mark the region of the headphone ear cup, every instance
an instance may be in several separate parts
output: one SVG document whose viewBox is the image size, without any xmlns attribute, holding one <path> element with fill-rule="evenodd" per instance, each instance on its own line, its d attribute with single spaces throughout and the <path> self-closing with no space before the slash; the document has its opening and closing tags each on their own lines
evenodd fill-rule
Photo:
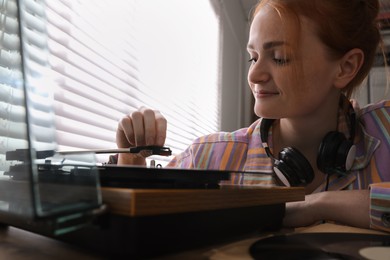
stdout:
<svg viewBox="0 0 390 260">
<path fill-rule="evenodd" d="M 335 131 L 333 131 L 326 134 L 326 135 L 323 139 L 320 145 L 317 157 L 317 163 L 318 169 L 327 174 L 327 173 L 331 173 L 331 169 L 334 168 L 337 152 L 339 145 L 342 141 L 341 137 L 345 140 L 344 136 L 340 133 Z"/>
<path fill-rule="evenodd" d="M 345 172 L 349 171 L 352 167 L 356 154 L 356 147 L 351 141 L 347 140 L 344 140 L 340 145 L 337 151 L 337 153 L 335 163 L 335 167 L 343 172 Z"/>
<path fill-rule="evenodd" d="M 299 150 L 291 147 L 287 147 L 282 150 L 279 154 L 279 160 L 275 160 L 274 169 L 277 176 L 287 187 L 296 186 L 309 183 L 313 180 L 314 176 L 314 172 L 309 162 L 308 161 Z"/>
<path fill-rule="evenodd" d="M 346 139 L 344 135 L 340 132 L 332 131 L 327 134 L 324 138 L 319 148 L 317 159 L 317 165 L 319 169 L 323 172 L 327 174 L 331 174 L 336 173 L 345 172 L 351 168 L 355 155 L 356 149 L 352 142 Z"/>
<path fill-rule="evenodd" d="M 274 165 L 274 171 L 277 177 L 285 186 L 290 187 L 296 186 L 299 185 L 299 180 L 297 176 L 291 168 L 282 160 L 275 160 Z"/>
</svg>

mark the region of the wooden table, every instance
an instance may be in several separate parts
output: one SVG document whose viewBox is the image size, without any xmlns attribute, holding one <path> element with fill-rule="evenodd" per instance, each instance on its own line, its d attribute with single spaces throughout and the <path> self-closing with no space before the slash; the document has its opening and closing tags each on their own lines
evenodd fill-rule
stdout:
<svg viewBox="0 0 390 260">
<path fill-rule="evenodd" d="M 57 260 L 81 259 L 85 260 L 94 259 L 103 259 L 98 254 L 94 254 L 94 252 L 84 250 L 84 249 L 50 238 L 16 228 L 12 227 L 0 227 L 0 259 L 23 260 L 31 259 L 48 260 L 56 259 Z"/>
<path fill-rule="evenodd" d="M 228 244 L 210 248 L 206 250 L 195 252 L 186 252 L 181 255 L 179 254 L 164 257 L 160 259 L 172 260 L 187 259 L 185 254 L 192 255 L 198 255 L 198 258 L 188 258 L 195 260 L 205 259 L 220 260 L 231 260 L 235 259 L 246 260 L 253 259 L 249 253 L 249 247 L 254 243 L 262 239 L 276 235 L 312 233 L 333 233 L 364 234 L 368 234 L 389 236 L 388 233 L 373 230 L 357 228 L 353 227 L 328 223 L 308 227 L 293 229 L 283 229 L 275 233 L 268 233 L 262 234 Z M 390 254 L 390 246 L 385 255 L 381 254 L 379 259 L 386 259 Z"/>
<path fill-rule="evenodd" d="M 77 259 L 94 260 L 104 259 L 104 258 L 92 252 L 49 238 L 26 231 L 11 227 L 5 228 L 0 228 L 0 259 L 25 260 L 35 259 L 44 260 L 54 259 L 59 260 Z M 250 245 L 259 239 L 275 233 L 265 233 L 254 236 L 254 235 L 228 243 L 209 246 L 203 248 L 154 258 L 160 260 L 204 260 L 208 259 L 219 260 L 241 259 L 239 260 L 252 259 L 248 253 L 248 249 Z M 382 232 L 332 224 L 322 224 L 306 228 L 300 228 L 295 230 L 281 230 L 276 233 L 288 233 L 295 232 L 299 233 L 306 232 L 342 232 L 368 234 L 375 234 L 390 235 Z"/>
<path fill-rule="evenodd" d="M 106 188 L 102 189 L 103 199 L 109 209 L 111 221 L 108 225 L 117 225 L 115 231 L 102 233 L 96 227 L 80 233 L 70 233 L 67 239 L 77 239 L 94 243 L 100 239 L 100 245 L 105 245 L 118 235 L 122 238 L 132 233 L 140 232 L 141 233 L 150 232 L 145 225 L 153 224 L 151 230 L 156 228 L 162 223 L 169 226 L 170 220 L 187 222 L 188 217 L 195 216 L 191 221 L 195 221 L 204 213 L 208 216 L 215 216 L 214 212 L 219 212 L 218 218 L 223 222 L 226 214 L 237 214 L 235 220 L 229 224 L 237 222 L 256 222 L 258 215 L 253 218 L 248 218 L 252 213 L 261 215 L 263 210 L 281 210 L 280 206 L 289 201 L 304 200 L 304 188 L 272 188 L 250 187 L 224 187 L 224 189 L 216 190 L 141 190 Z M 177 260 L 181 259 L 194 260 L 213 259 L 211 260 L 251 259 L 247 249 L 255 242 L 273 235 L 330 232 L 339 232 L 390 235 L 386 233 L 332 224 L 322 224 L 313 227 L 294 229 L 285 229 L 274 231 L 264 231 L 258 232 L 254 229 L 222 241 L 206 244 L 199 247 L 157 256 L 153 259 L 166 260 Z M 0 259 L 14 259 L 18 260 L 31 259 L 104 259 L 108 258 L 95 250 L 78 243 L 68 243 L 12 227 L 0 227 Z M 137 234 L 114 250 L 119 250 L 125 246 L 136 242 Z M 157 234 L 146 234 L 146 239 L 152 244 L 152 236 Z M 230 225 L 219 232 L 227 230 L 229 235 L 233 229 Z M 201 237 L 206 239 L 209 234 L 205 232 Z M 190 222 L 187 228 L 191 228 L 194 223 Z M 177 233 L 184 236 L 187 232 L 183 231 L 182 233 Z M 134 220 L 131 226 L 126 225 Z M 107 240 L 101 240 L 107 235 Z M 137 230 L 140 224 L 142 229 Z M 163 231 L 168 233 L 170 229 Z M 153 245 L 149 249 L 153 251 Z"/>
</svg>

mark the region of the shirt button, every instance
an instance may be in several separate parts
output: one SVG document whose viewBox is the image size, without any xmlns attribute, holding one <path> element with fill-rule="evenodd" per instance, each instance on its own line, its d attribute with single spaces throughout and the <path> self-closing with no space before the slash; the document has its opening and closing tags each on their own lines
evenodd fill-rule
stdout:
<svg viewBox="0 0 390 260">
<path fill-rule="evenodd" d="M 385 227 L 390 227 L 390 213 L 384 213 L 381 218 L 382 221 Z"/>
</svg>

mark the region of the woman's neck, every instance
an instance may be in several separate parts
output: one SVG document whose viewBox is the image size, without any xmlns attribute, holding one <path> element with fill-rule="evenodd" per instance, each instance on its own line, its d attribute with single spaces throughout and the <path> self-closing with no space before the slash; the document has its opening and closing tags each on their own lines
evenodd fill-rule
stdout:
<svg viewBox="0 0 390 260">
<path fill-rule="evenodd" d="M 338 124 L 339 100 L 333 99 L 327 99 L 328 102 L 319 107 L 316 111 L 298 118 L 283 118 L 274 122 L 273 127 L 273 135 L 274 155 L 286 147 L 293 147 L 301 152 L 311 165 L 314 172 L 314 177 L 312 182 L 305 186 L 306 192 L 308 194 L 312 193 L 320 185 L 324 182 L 326 177 L 318 168 L 317 163 L 318 151 L 321 143 L 328 132 L 333 131 L 337 131 Z"/>
<path fill-rule="evenodd" d="M 320 143 L 328 132 L 337 130 L 338 114 L 339 107 L 337 101 L 324 106 L 312 113 L 299 118 L 283 118 L 276 121 L 273 125 L 273 136 L 274 152 L 276 153 L 285 147 L 294 147 L 302 152 L 307 157 L 315 161 Z"/>
</svg>

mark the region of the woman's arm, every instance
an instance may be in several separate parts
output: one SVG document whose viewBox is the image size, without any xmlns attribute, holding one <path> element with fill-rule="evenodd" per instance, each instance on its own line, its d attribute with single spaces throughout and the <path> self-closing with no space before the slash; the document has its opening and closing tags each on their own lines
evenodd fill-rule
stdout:
<svg viewBox="0 0 390 260">
<path fill-rule="evenodd" d="M 291 202 L 286 204 L 286 213 L 283 224 L 287 227 L 298 227 L 311 225 L 323 220 L 328 221 L 334 221 L 343 224 L 363 228 L 370 228 L 370 222 L 369 208 L 370 202 L 370 190 L 346 190 L 344 191 L 329 191 L 306 195 L 305 201 L 299 202 Z"/>
</svg>

